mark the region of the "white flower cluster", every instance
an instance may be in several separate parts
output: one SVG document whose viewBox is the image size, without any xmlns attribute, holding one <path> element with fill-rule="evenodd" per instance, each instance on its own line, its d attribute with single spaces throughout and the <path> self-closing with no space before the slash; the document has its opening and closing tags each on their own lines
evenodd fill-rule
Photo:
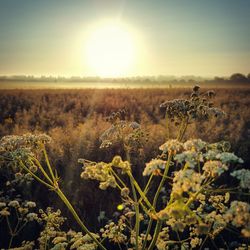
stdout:
<svg viewBox="0 0 250 250">
<path fill-rule="evenodd" d="M 143 176 L 147 176 L 153 174 L 151 173 L 155 173 L 157 176 L 157 171 L 160 170 L 164 170 L 166 166 L 166 164 L 167 162 L 163 160 L 159 159 L 153 159 L 148 163 L 147 163 L 145 168 L 143 172 Z"/>
<path fill-rule="evenodd" d="M 234 201 L 232 202 L 231 202 L 229 210 L 226 213 L 224 217 L 226 221 L 232 223 L 233 226 L 242 228 L 241 232 L 245 238 L 246 237 L 249 238 L 250 236 L 250 206 L 248 203 L 240 201 Z"/>
<path fill-rule="evenodd" d="M 127 241 L 127 237 L 124 233 L 125 230 L 127 226 L 122 218 L 121 217 L 118 221 L 118 223 L 116 224 L 113 222 L 108 223 L 110 224 L 105 225 L 105 227 L 100 230 L 101 233 L 103 238 L 108 238 L 111 242 L 118 243 L 124 243 Z"/>
<path fill-rule="evenodd" d="M 164 152 L 162 153 L 172 152 L 174 154 L 179 153 L 183 151 L 183 143 L 182 143 L 179 141 L 175 139 L 170 139 L 172 140 L 169 140 L 159 147 L 160 150 Z"/>
<path fill-rule="evenodd" d="M 197 162 L 202 162 L 204 161 L 203 156 L 202 154 L 192 150 L 188 150 L 176 155 L 175 154 L 174 160 L 178 161 L 176 162 L 182 164 L 188 163 L 189 167 L 194 168 L 199 163 Z"/>
<path fill-rule="evenodd" d="M 163 227 L 160 233 L 159 234 L 156 244 L 158 250 L 164 250 L 168 249 L 168 242 L 170 237 L 169 234 L 169 228 L 167 227 Z"/>
<path fill-rule="evenodd" d="M 103 162 L 99 162 L 99 163 L 87 165 L 83 167 L 83 171 L 81 174 L 81 178 L 88 179 L 97 180 L 100 182 L 99 187 L 100 189 L 105 190 L 109 187 L 113 187 L 114 189 L 116 186 L 116 182 L 115 178 L 111 173 L 111 164 L 108 164 Z"/>
<path fill-rule="evenodd" d="M 27 133 L 29 134 L 19 135 L 8 135 L 1 138 L 0 143 L 0 152 L 3 151 L 8 151 L 8 152 L 17 150 L 18 149 L 22 148 L 37 149 L 40 145 L 41 144 L 46 144 L 51 142 L 53 140 L 48 135 L 44 134 L 40 134 L 36 135 L 32 134 Z"/>
<path fill-rule="evenodd" d="M 207 176 L 214 177 L 212 178 L 219 176 L 223 173 L 228 170 L 228 166 L 227 166 L 220 161 L 216 160 L 212 160 L 205 162 L 205 163 L 202 168 L 204 172 L 204 175 Z"/>
<path fill-rule="evenodd" d="M 200 139 L 194 139 L 186 141 L 183 145 L 185 150 L 189 150 L 188 151 L 190 150 L 198 152 L 200 152 L 204 149 L 206 148 L 207 143 L 203 141 Z"/>
<path fill-rule="evenodd" d="M 175 173 L 173 181 L 172 194 L 174 197 L 182 197 L 184 192 L 190 195 L 192 194 L 190 193 L 194 193 L 200 190 L 202 182 L 203 182 L 204 178 L 202 175 L 196 172 L 192 169 L 187 169 L 185 170 L 181 170 Z"/>
<path fill-rule="evenodd" d="M 250 170 L 246 169 L 241 169 L 239 170 L 234 171 L 231 173 L 231 177 L 232 176 L 238 179 L 240 182 L 239 184 L 242 189 L 246 189 L 250 190 Z"/>
<path fill-rule="evenodd" d="M 39 221 L 38 215 L 32 210 L 36 207 L 36 203 L 32 201 L 23 201 L 16 199 L 8 201 L 9 200 L 1 201 L 0 202 L 0 217 L 14 216 L 15 215 L 20 222 L 21 225 L 21 221 L 25 222 L 34 221 Z"/>
</svg>

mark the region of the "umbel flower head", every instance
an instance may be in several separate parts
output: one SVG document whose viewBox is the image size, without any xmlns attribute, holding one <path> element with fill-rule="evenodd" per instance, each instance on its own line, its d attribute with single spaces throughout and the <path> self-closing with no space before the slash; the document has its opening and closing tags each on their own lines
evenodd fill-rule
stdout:
<svg viewBox="0 0 250 250">
<path fill-rule="evenodd" d="M 109 187 L 111 187 L 115 188 L 117 185 L 115 177 L 113 175 L 113 167 L 119 169 L 123 174 L 129 172 L 131 169 L 130 163 L 127 161 L 123 161 L 120 156 L 115 156 L 112 161 L 111 163 L 99 162 L 100 163 L 93 162 L 83 159 L 79 159 L 78 162 L 83 164 L 83 171 L 81 174 L 81 178 L 85 179 L 89 179 L 96 180 L 100 182 L 99 187 L 100 189 L 105 190 Z"/>
<path fill-rule="evenodd" d="M 115 188 L 116 186 L 116 181 L 114 177 L 111 173 L 111 164 L 109 164 L 102 162 L 100 162 L 95 164 L 93 163 L 89 164 L 85 164 L 83 168 L 83 172 L 81 174 L 81 178 L 86 179 L 98 180 L 100 182 L 99 187 L 100 189 L 105 190 L 109 187 L 111 187 Z"/>
<path fill-rule="evenodd" d="M 0 141 L 0 151 L 3 152 L 12 152 L 18 149 L 24 148 L 32 150 L 34 150 L 38 149 L 41 145 L 42 144 L 44 145 L 51 142 L 53 140 L 48 135 L 44 134 L 40 134 L 36 135 L 28 133 L 29 134 L 19 135 L 10 135 L 2 137 Z"/>
<path fill-rule="evenodd" d="M 160 109 L 165 110 L 166 115 L 170 118 L 179 120 L 188 119 L 189 121 L 196 120 L 207 120 L 212 117 L 219 117 L 224 115 L 225 113 L 221 110 L 217 108 L 213 107 L 213 103 L 211 102 L 211 98 L 216 94 L 212 91 L 209 91 L 201 94 L 200 91 L 200 87 L 196 85 L 193 89 L 193 91 L 191 94 L 189 99 L 177 99 L 170 101 L 166 101 L 160 105 Z"/>
<path fill-rule="evenodd" d="M 132 122 L 128 122 L 125 118 L 125 112 L 126 111 L 122 110 L 117 112 L 113 112 L 107 119 L 112 125 L 106 130 L 103 133 L 100 137 L 101 144 L 100 148 L 108 148 L 113 145 L 122 145 L 122 147 L 126 146 L 126 150 L 133 150 L 141 148 L 143 144 L 143 142 L 147 140 L 146 134 L 144 132 L 141 128 L 140 124 L 134 121 Z"/>
<path fill-rule="evenodd" d="M 33 173 L 37 171 L 37 167 L 31 159 L 32 158 L 38 158 L 40 154 L 39 154 L 42 148 L 46 144 L 52 141 L 51 137 L 45 134 L 41 134 L 35 135 L 30 133 L 22 135 L 11 135 L 2 137 L 0 141 L 0 164 L 4 166 L 7 164 L 5 164 L 7 161 L 9 166 L 10 164 L 15 172 L 21 172 L 20 161 L 22 161 L 29 169 Z"/>
</svg>

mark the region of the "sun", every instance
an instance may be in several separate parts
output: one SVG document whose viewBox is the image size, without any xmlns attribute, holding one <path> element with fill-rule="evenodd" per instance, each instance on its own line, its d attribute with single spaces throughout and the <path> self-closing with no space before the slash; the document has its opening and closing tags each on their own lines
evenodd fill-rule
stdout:
<svg viewBox="0 0 250 250">
<path fill-rule="evenodd" d="M 97 27 L 92 30 L 87 38 L 86 49 L 85 53 L 87 64 L 91 71 L 96 75 L 103 77 L 112 77 L 123 76 L 127 74 L 132 67 L 134 61 L 135 53 L 134 42 L 132 38 L 132 34 L 124 27 L 121 25 L 110 24 L 106 24 Z"/>
</svg>

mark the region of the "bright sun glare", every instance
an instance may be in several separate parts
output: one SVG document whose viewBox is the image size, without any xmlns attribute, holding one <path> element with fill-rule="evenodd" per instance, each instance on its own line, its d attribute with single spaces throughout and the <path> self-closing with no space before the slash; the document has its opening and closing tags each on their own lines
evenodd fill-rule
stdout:
<svg viewBox="0 0 250 250">
<path fill-rule="evenodd" d="M 129 70 L 131 68 L 134 61 L 135 54 L 134 43 L 130 32 L 124 27 L 120 25 L 106 24 L 101 26 L 97 27 L 92 31 L 87 39 L 86 50 L 86 55 L 87 63 L 93 73 L 99 76 L 106 77 L 112 77 L 125 75 Z"/>
</svg>

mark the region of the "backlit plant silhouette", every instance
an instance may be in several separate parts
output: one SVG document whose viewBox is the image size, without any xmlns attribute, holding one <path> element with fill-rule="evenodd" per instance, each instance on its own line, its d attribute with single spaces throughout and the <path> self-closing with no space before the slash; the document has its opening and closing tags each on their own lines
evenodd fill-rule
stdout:
<svg viewBox="0 0 250 250">
<path fill-rule="evenodd" d="M 11 227 L 9 218 L 14 207 L 20 214 L 24 206 L 26 210 L 22 218 L 24 225 L 31 219 L 43 223 L 43 229 L 37 242 L 24 242 L 21 249 L 31 249 L 35 244 L 41 249 L 122 249 L 151 250 L 203 248 L 208 243 L 214 244 L 214 239 L 220 236 L 223 230 L 234 231 L 238 230 L 242 237 L 241 243 L 247 242 L 250 235 L 250 205 L 246 202 L 249 195 L 250 179 L 250 171 L 246 169 L 236 169 L 243 160 L 230 151 L 230 143 L 223 141 L 210 143 L 197 139 L 183 140 L 187 127 L 197 121 L 208 121 L 225 115 L 223 111 L 214 107 L 211 100 L 215 93 L 211 91 L 201 93 L 199 86 L 195 86 L 189 99 L 178 99 L 161 103 L 160 108 L 165 112 L 167 131 L 166 142 L 159 147 L 160 153 L 157 157 L 148 162 L 143 170 L 142 175 L 146 180 L 146 186 L 141 186 L 140 181 L 134 177 L 134 170 L 133 159 L 147 141 L 146 134 L 139 123 L 126 121 L 124 117 L 124 111 L 118 111 L 110 116 L 111 127 L 101 135 L 101 148 L 108 150 L 114 146 L 122 148 L 124 152 L 124 157 L 114 156 L 112 162 L 95 162 L 84 159 L 78 159 L 84 165 L 80 178 L 98 181 L 100 190 L 119 189 L 121 198 L 121 203 L 118 207 L 120 211 L 119 217 L 110 221 L 98 232 L 90 232 L 60 188 L 58 175 L 55 168 L 51 165 L 44 145 L 50 142 L 51 138 L 45 134 L 40 135 L 6 136 L 1 139 L 0 144 L 2 167 L 11 168 L 16 174 L 16 178 L 26 180 L 35 179 L 59 196 L 81 227 L 82 232 L 69 231 L 65 232 L 61 229 L 65 218 L 61 217 L 60 212 L 49 208 L 45 211 L 41 210 L 38 214 L 29 212 L 30 205 L 21 205 L 17 202 L 5 200 L 4 196 L 0 202 L 0 217 L 8 223 L 11 237 L 9 248 L 19 230 Z M 176 139 L 172 137 L 169 125 L 173 121 L 178 131 Z M 46 166 L 40 164 L 43 157 Z"/>
</svg>

